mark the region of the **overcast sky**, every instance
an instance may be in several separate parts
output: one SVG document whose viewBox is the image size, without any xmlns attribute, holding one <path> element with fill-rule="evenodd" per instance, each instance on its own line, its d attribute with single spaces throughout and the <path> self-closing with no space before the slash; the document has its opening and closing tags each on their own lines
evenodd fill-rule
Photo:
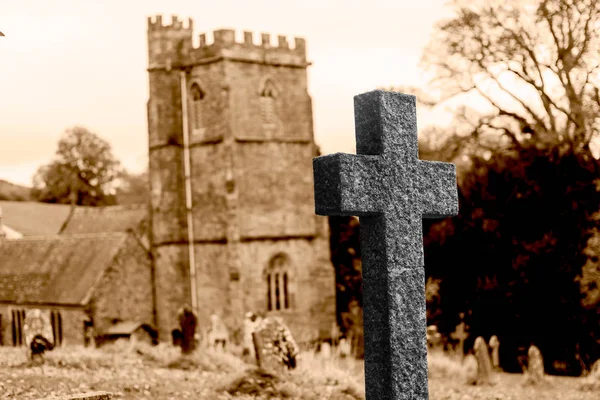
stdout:
<svg viewBox="0 0 600 400">
<path fill-rule="evenodd" d="M 382 86 L 399 85 L 419 86 L 425 81 L 418 64 L 436 22 L 448 15 L 446 0 L 304 0 L 300 1 L 264 0 L 227 0 L 209 1 L 191 0 L 97 1 L 67 0 L 0 0 L 0 30 L 7 36 L 0 38 L 0 179 L 30 185 L 35 170 L 53 156 L 59 136 L 68 127 L 80 124 L 109 141 L 116 155 L 131 172 L 143 171 L 147 163 L 147 137 L 146 104 L 148 94 L 146 25 L 148 16 L 159 14 L 193 18 L 197 34 L 223 28 L 302 37 L 307 40 L 308 57 L 314 64 L 309 70 L 309 91 L 313 98 L 315 133 L 317 142 L 325 153 L 355 152 L 353 105 L 353 96 Z M 419 115 L 420 126 L 430 122 Z"/>
</svg>

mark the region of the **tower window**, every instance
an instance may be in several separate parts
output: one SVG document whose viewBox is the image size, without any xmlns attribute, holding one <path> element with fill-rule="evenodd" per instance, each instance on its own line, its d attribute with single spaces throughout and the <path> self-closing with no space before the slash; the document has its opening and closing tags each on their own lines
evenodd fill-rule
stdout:
<svg viewBox="0 0 600 400">
<path fill-rule="evenodd" d="M 266 270 L 267 296 L 267 310 L 270 311 L 282 310 L 291 308 L 289 284 L 290 268 L 287 256 L 280 254 L 272 258 Z"/>
<path fill-rule="evenodd" d="M 271 133 L 277 128 L 276 102 L 277 96 L 277 91 L 273 81 L 269 79 L 270 80 L 266 80 L 260 92 L 260 96 L 261 118 L 264 129 Z"/>
<path fill-rule="evenodd" d="M 197 83 L 194 83 L 191 87 L 190 91 L 191 103 L 191 112 L 192 128 L 194 133 L 198 132 L 204 127 L 203 122 L 203 115 L 202 111 L 203 101 L 205 97 L 205 94 Z"/>
</svg>

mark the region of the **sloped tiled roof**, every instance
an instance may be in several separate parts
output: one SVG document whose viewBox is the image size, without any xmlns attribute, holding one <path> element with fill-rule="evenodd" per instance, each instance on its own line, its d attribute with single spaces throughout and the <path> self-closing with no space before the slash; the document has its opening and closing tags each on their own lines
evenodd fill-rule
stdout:
<svg viewBox="0 0 600 400">
<path fill-rule="evenodd" d="M 0 241 L 0 301 L 16 303 L 27 303 L 81 305 L 87 300 L 88 295 L 125 242 L 127 234 L 119 233 L 110 234 L 75 235 L 44 237 L 32 237 L 20 239 Z"/>
<path fill-rule="evenodd" d="M 72 214 L 68 219 L 64 228 L 60 233 L 63 234 L 85 234 L 98 233 L 125 232 L 131 229 L 139 232 L 144 229 L 148 210 L 146 205 L 125 205 L 123 206 L 89 207 L 79 207 L 75 208 Z"/>
<path fill-rule="evenodd" d="M 57 235 L 70 213 L 71 209 L 70 205 L 33 202 L 5 201 L 0 201 L 0 208 L 2 208 L 2 224 L 26 236 L 36 236 Z"/>
</svg>

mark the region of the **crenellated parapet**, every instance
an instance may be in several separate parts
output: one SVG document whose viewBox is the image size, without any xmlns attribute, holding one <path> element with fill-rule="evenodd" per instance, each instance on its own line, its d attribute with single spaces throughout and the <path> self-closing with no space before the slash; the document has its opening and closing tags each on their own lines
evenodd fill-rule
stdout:
<svg viewBox="0 0 600 400">
<path fill-rule="evenodd" d="M 267 33 L 261 33 L 257 39 L 260 39 L 259 43 L 255 43 L 255 33 L 248 31 L 244 31 L 241 41 L 236 39 L 236 31 L 232 29 L 221 29 L 213 31 L 213 41 L 209 42 L 205 33 L 199 35 L 198 44 L 194 46 L 193 39 L 193 22 L 190 18 L 185 23 L 177 17 L 173 16 L 170 24 L 164 24 L 162 16 L 148 17 L 149 69 L 172 68 L 190 66 L 212 62 L 224 58 L 234 60 L 256 62 L 277 65 L 295 66 L 305 68 L 308 64 L 306 58 L 306 44 L 304 38 L 294 38 L 291 44 L 285 35 L 277 35 L 273 45 L 271 35 Z"/>
</svg>

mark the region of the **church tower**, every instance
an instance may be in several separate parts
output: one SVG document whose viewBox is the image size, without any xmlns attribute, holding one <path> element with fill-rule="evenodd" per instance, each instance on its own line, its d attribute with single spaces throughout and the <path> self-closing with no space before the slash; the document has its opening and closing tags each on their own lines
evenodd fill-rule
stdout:
<svg viewBox="0 0 600 400">
<path fill-rule="evenodd" d="M 296 38 L 292 47 L 284 36 L 278 36 L 276 45 L 272 45 L 269 34 L 261 34 L 261 44 L 254 44 L 252 32 L 244 32 L 243 41 L 237 41 L 233 29 L 214 30 L 212 44 L 201 34 L 197 48 L 192 45 L 193 26 L 191 19 L 185 24 L 174 16 L 170 24 L 163 25 L 161 16 L 148 19 L 148 30 L 150 94 L 148 103 L 149 165 L 151 192 L 152 247 L 154 256 L 154 267 L 156 322 L 163 341 L 177 325 L 177 310 L 188 303 L 198 313 L 200 329 L 207 329 L 211 313 L 220 314 L 232 333 L 240 329 L 245 312 L 250 311 L 283 316 L 299 341 L 314 339 L 321 331 L 330 330 L 335 321 L 335 274 L 330 259 L 327 219 L 314 214 L 312 158 L 318 153 L 313 136 L 312 103 L 307 90 L 307 59 L 304 39 Z"/>
</svg>

